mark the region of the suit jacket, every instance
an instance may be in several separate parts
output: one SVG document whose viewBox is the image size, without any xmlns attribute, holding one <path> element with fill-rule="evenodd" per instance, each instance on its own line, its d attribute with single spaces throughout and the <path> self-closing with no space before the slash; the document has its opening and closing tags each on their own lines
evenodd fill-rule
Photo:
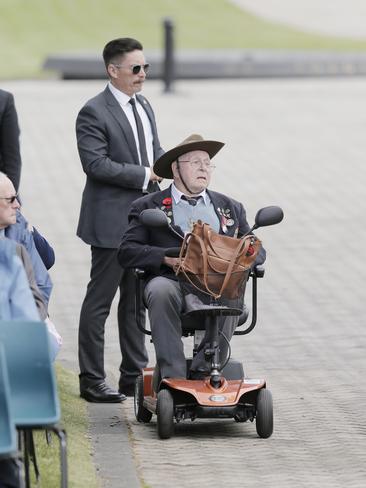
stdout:
<svg viewBox="0 0 366 488">
<path fill-rule="evenodd" d="M 0 171 L 4 172 L 12 182 L 16 191 L 18 191 L 21 171 L 21 160 L 19 144 L 19 136 L 20 132 L 18 122 L 17 114 L 14 103 L 14 99 L 12 94 L 3 90 L 0 90 Z"/>
<path fill-rule="evenodd" d="M 148 228 L 139 222 L 139 215 L 144 209 L 155 208 L 167 210 L 164 200 L 171 197 L 171 188 L 140 198 L 133 203 L 129 215 L 129 225 L 123 237 L 118 254 L 118 258 L 122 267 L 129 268 L 139 267 L 145 269 L 148 273 L 148 279 L 157 276 L 164 276 L 175 279 L 175 275 L 171 268 L 164 265 L 163 261 L 167 249 L 181 246 L 184 236 L 182 229 L 174 224 L 174 219 L 172 215 L 171 229 L 167 228 Z M 220 228 L 220 233 L 231 237 L 237 234 L 238 238 L 249 231 L 250 227 L 246 219 L 246 213 L 242 204 L 220 193 L 207 190 L 219 219 L 221 223 Z M 257 257 L 256 264 L 264 263 L 266 254 L 263 247 Z M 227 215 L 233 221 L 232 225 L 224 225 L 223 214 Z"/>
<path fill-rule="evenodd" d="M 105 90 L 87 102 L 78 115 L 76 123 L 77 144 L 82 165 L 87 177 L 82 199 L 77 234 L 83 241 L 93 246 L 107 248 L 118 248 L 123 233 L 127 225 L 127 211 L 133 201 L 142 196 L 142 188 L 145 176 L 145 168 L 139 164 L 138 152 L 133 133 L 127 118 L 119 104 L 107 86 Z M 160 145 L 153 111 L 148 101 L 142 95 L 137 95 L 138 100 L 142 105 L 150 120 L 153 136 L 154 161 L 164 153 Z M 149 185 L 149 191 L 159 190 L 158 184 Z"/>
</svg>

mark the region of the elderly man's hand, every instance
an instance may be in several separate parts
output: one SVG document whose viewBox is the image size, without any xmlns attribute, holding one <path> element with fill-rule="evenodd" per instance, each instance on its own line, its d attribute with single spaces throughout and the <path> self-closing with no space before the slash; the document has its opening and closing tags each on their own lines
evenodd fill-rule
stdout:
<svg viewBox="0 0 366 488">
<path fill-rule="evenodd" d="M 179 258 L 177 258 L 165 256 L 164 259 L 164 264 L 174 269 L 174 271 L 177 267 L 179 263 Z"/>
</svg>

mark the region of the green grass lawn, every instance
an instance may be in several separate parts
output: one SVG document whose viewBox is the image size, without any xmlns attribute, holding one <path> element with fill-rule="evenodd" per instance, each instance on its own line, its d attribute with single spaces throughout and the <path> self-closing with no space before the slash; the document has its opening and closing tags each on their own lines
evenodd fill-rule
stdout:
<svg viewBox="0 0 366 488">
<path fill-rule="evenodd" d="M 359 41 L 307 34 L 276 23 L 267 22 L 243 11 L 225 0 L 42 0 L 0 0 L 0 78 L 5 79 L 42 76 L 42 64 L 47 54 L 60 52 L 87 50 L 100 52 L 105 44 L 112 38 L 129 36 L 138 38 L 146 49 L 159 48 L 163 43 L 162 21 L 166 16 L 173 20 L 175 27 L 175 42 L 177 48 L 251 48 L 298 49 L 366 50 L 366 40 Z"/>
<path fill-rule="evenodd" d="M 67 431 L 68 467 L 69 488 L 99 488 L 100 484 L 97 478 L 91 455 L 92 449 L 88 434 L 87 403 L 79 397 L 79 390 L 78 379 L 76 374 L 57 366 L 56 370 L 59 395 L 61 404 L 62 424 Z M 52 443 L 47 445 L 45 431 L 36 431 L 35 438 L 36 453 L 40 471 L 40 488 L 51 488 L 60 486 L 59 442 L 56 436 L 52 433 Z M 33 464 L 31 470 L 33 481 L 32 486 L 35 486 L 35 478 L 33 474 Z"/>
</svg>

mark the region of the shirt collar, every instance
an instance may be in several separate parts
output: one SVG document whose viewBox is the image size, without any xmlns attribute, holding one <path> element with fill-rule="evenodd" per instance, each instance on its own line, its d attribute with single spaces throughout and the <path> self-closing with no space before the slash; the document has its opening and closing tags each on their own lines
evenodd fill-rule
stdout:
<svg viewBox="0 0 366 488">
<path fill-rule="evenodd" d="M 174 185 L 176 184 L 172 183 L 171 190 L 172 197 L 174 198 L 175 204 L 178 204 L 181 200 L 182 195 L 185 195 Z M 199 194 L 195 196 L 202 196 L 204 202 L 206 206 L 210 203 L 210 199 L 205 189 Z"/>
<path fill-rule="evenodd" d="M 131 97 L 123 92 L 114 87 L 112 83 L 109 80 L 108 87 L 109 89 L 120 105 L 127 105 L 128 104 L 130 99 L 133 98 L 137 99 L 136 98 L 135 96 Z"/>
</svg>

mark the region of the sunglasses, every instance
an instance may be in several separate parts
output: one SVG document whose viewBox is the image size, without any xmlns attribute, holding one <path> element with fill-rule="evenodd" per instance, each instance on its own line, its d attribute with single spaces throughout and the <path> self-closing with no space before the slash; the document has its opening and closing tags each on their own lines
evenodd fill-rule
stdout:
<svg viewBox="0 0 366 488">
<path fill-rule="evenodd" d="M 10 197 L 0 197 L 0 199 L 6 200 L 8 203 L 13 204 L 16 199 L 18 198 L 18 194 L 16 194 Z"/>
<path fill-rule="evenodd" d="M 147 63 L 142 65 L 137 64 L 129 66 L 128 68 L 131 69 L 132 73 L 135 75 L 139 74 L 142 68 L 144 70 L 145 74 L 147 74 L 149 70 L 150 65 L 151 64 Z M 114 64 L 115 67 L 120 68 L 124 67 L 126 66 Z"/>
</svg>

